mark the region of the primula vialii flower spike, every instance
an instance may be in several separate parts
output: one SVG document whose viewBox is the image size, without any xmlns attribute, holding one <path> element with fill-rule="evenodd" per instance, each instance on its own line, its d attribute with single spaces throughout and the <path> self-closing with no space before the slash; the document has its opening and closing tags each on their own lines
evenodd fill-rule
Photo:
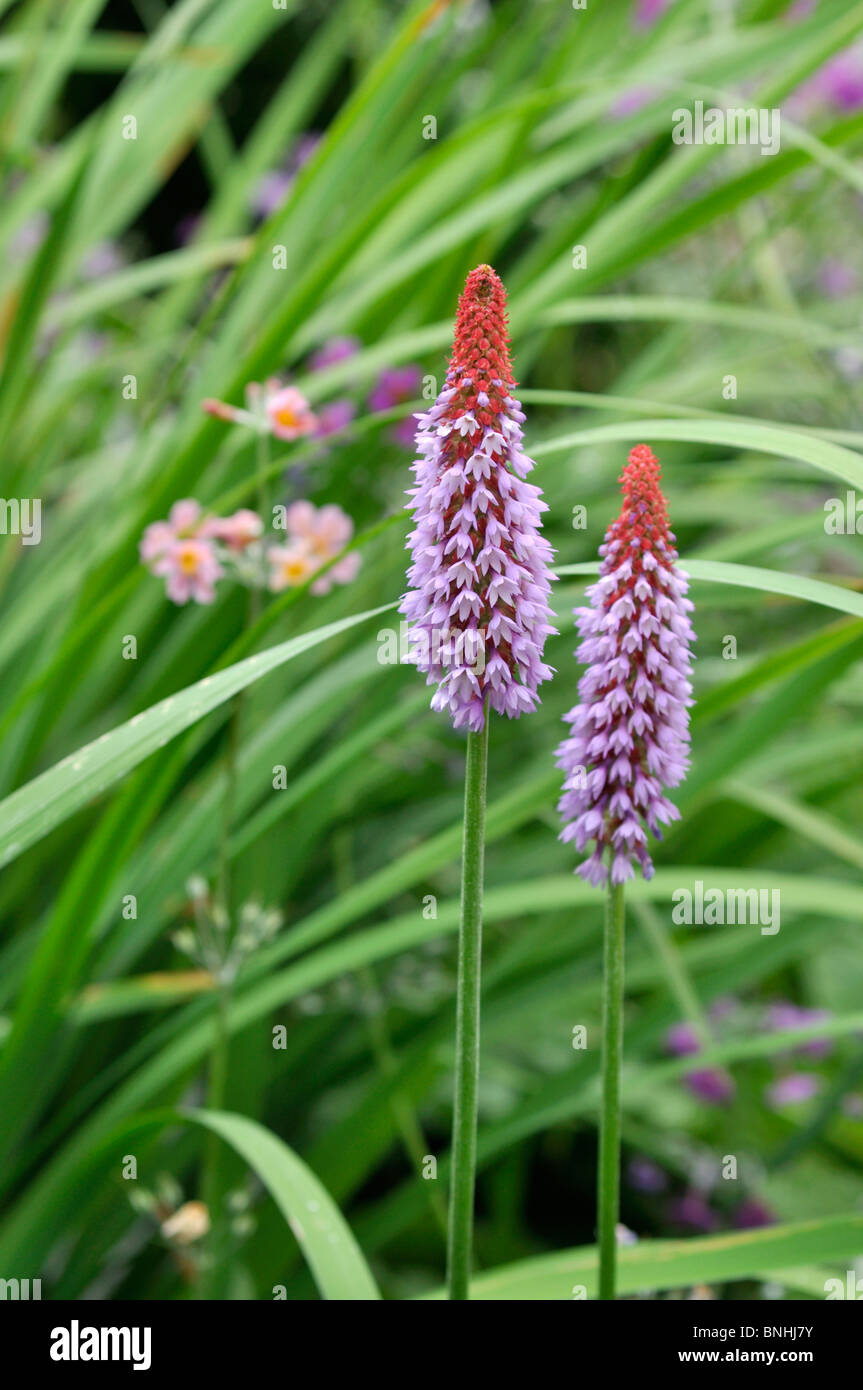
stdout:
<svg viewBox="0 0 863 1390">
<path fill-rule="evenodd" d="M 418 417 L 416 486 L 409 492 L 416 526 L 408 541 L 414 560 L 407 574 L 410 587 L 400 607 L 409 624 L 410 658 L 437 687 L 431 708 L 449 711 L 455 728 L 483 729 L 486 706 L 512 718 L 535 708 L 538 685 L 553 673 L 542 660 L 545 639 L 552 631 L 549 606 L 551 548 L 541 534 L 540 513 L 546 509 L 539 489 L 524 480 L 535 464 L 521 451 L 523 413 L 515 396 L 509 350 L 505 288 L 492 267 L 483 264 L 470 273 L 459 302 L 453 350 L 444 386 L 428 414 Z"/>
<path fill-rule="evenodd" d="M 621 477 L 624 499 L 621 514 L 607 532 L 601 550 L 600 579 L 586 591 L 592 606 L 575 610 L 581 641 L 576 657 L 588 667 L 579 684 L 580 703 L 565 717 L 572 732 L 558 749 L 558 763 L 566 775 L 559 810 L 565 823 L 561 838 L 582 850 L 593 839 L 597 848 L 576 871 L 593 884 L 605 883 L 610 865 L 613 884 L 633 877 L 633 861 L 638 861 L 646 878 L 653 876 L 644 826 L 661 839 L 659 826 L 680 816 L 663 791 L 681 784 L 688 767 L 691 643 L 695 638 L 688 614 L 694 606 L 686 596 L 689 578 L 676 567 L 677 555 L 660 484 L 659 463 L 645 444 L 633 449 Z"/>
</svg>

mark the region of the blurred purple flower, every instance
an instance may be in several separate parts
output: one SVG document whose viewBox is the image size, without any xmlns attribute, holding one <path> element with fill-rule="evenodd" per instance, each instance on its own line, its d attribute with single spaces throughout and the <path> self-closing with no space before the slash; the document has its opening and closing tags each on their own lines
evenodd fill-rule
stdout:
<svg viewBox="0 0 863 1390">
<path fill-rule="evenodd" d="M 375 412 L 389 410 L 418 395 L 423 375 L 419 366 L 411 364 L 403 367 L 386 368 L 381 373 L 368 398 L 369 409 Z M 407 448 L 412 445 L 420 417 L 410 414 L 395 424 L 389 432 L 389 437 L 400 446 Z"/>
<path fill-rule="evenodd" d="M 362 343 L 356 336 L 344 335 L 332 339 L 327 342 L 310 357 L 308 365 L 310 371 L 319 371 L 352 357 L 361 349 Z"/>
<path fill-rule="evenodd" d="M 770 1006 L 768 1013 L 768 1026 L 771 1031 L 778 1032 L 800 1028 L 826 1020 L 831 1016 L 829 1010 L 804 1008 L 789 1001 L 778 1001 Z M 813 1057 L 823 1057 L 831 1051 L 833 1044 L 832 1039 L 822 1038 L 800 1044 L 792 1050 L 796 1053 Z"/>
<path fill-rule="evenodd" d="M 635 26 L 642 29 L 650 27 L 658 21 L 669 7 L 671 0 L 635 0 L 633 19 Z"/>
<path fill-rule="evenodd" d="M 831 298 L 843 298 L 856 292 L 859 287 L 859 278 L 854 269 L 846 263 L 836 258 L 829 258 L 820 265 L 817 272 L 817 283 L 822 293 Z"/>
<path fill-rule="evenodd" d="M 630 1187 L 639 1192 L 651 1194 L 664 1191 L 668 1185 L 668 1178 L 662 1168 L 651 1160 L 639 1155 L 631 1160 L 627 1168 L 627 1179 Z"/>
<path fill-rule="evenodd" d="M 708 1104 L 721 1105 L 729 1103 L 734 1097 L 736 1089 L 733 1079 L 727 1072 L 716 1068 L 703 1068 L 687 1073 L 683 1082 L 696 1098 Z"/>
<path fill-rule="evenodd" d="M 750 1197 L 743 1200 L 733 1213 L 733 1224 L 735 1228 L 740 1230 L 755 1229 L 775 1224 L 777 1218 L 764 1203 L 755 1198 Z"/>
<path fill-rule="evenodd" d="M 665 1038 L 665 1049 L 672 1056 L 684 1056 L 696 1053 L 700 1050 L 701 1045 L 694 1028 L 689 1022 L 679 1022 L 671 1027 L 667 1032 Z"/>
<path fill-rule="evenodd" d="M 389 430 L 389 437 L 395 443 L 406 448 L 413 444 L 416 431 L 420 417 L 412 414 L 396 424 Z"/>
<path fill-rule="evenodd" d="M 863 108 L 863 45 L 857 43 L 837 54 L 826 63 L 807 81 L 792 94 L 794 106 L 823 105 L 851 115 Z"/>
<path fill-rule="evenodd" d="M 91 248 L 81 263 L 81 272 L 86 280 L 96 280 L 122 269 L 126 262 L 124 255 L 118 244 L 109 240 L 103 240 Z"/>
<path fill-rule="evenodd" d="M 391 409 L 417 395 L 422 381 L 421 369 L 414 364 L 401 367 L 384 368 L 377 381 L 369 396 L 368 403 L 370 410 L 377 412 Z"/>
<path fill-rule="evenodd" d="M 271 216 L 283 203 L 298 173 L 313 155 L 321 139 L 320 135 L 310 133 L 302 135 L 295 143 L 288 158 L 282 167 L 268 172 L 261 178 L 253 191 L 250 201 L 252 213 L 264 220 Z"/>
<path fill-rule="evenodd" d="M 816 1074 L 799 1072 L 784 1076 L 770 1085 L 765 1092 L 765 1100 L 771 1109 L 779 1109 L 789 1105 L 803 1103 L 812 1099 L 818 1092 L 820 1085 L 820 1079 Z"/>
<path fill-rule="evenodd" d="M 725 995 L 714 1000 L 709 1009 L 710 1016 L 717 1021 L 721 1021 L 736 1011 L 739 1006 L 739 1001 L 734 995 Z"/>
<path fill-rule="evenodd" d="M 710 1232 L 716 1229 L 719 1223 L 718 1217 L 702 1194 L 692 1190 L 672 1200 L 668 1206 L 668 1218 L 676 1226 L 700 1232 Z"/>
<path fill-rule="evenodd" d="M 203 221 L 201 213 L 189 213 L 180 219 L 175 228 L 175 241 L 178 246 L 185 246 L 193 241 Z"/>
<path fill-rule="evenodd" d="M 621 119 L 638 112 L 655 96 L 655 89 L 648 86 L 642 86 L 633 88 L 619 96 L 612 104 L 610 108 L 610 115 L 614 118 Z"/>
<path fill-rule="evenodd" d="M 9 254 L 11 259 L 15 261 L 23 260 L 38 250 L 48 233 L 50 226 L 50 219 L 47 213 L 40 210 L 27 217 L 13 234 L 9 243 Z"/>
<path fill-rule="evenodd" d="M 344 398 L 327 404 L 319 408 L 317 412 L 317 426 L 314 432 L 318 437 L 326 437 L 345 429 L 352 421 L 356 413 L 356 409 L 352 401 Z"/>
</svg>

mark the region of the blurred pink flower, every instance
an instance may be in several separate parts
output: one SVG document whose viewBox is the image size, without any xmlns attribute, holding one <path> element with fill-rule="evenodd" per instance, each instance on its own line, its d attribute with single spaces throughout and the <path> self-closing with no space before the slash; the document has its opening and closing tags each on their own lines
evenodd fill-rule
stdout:
<svg viewBox="0 0 863 1390">
<path fill-rule="evenodd" d="M 306 499 L 292 504 L 286 509 L 286 529 L 291 537 L 305 542 L 313 553 L 329 559 L 347 544 L 353 533 L 353 521 L 340 507 L 331 504 L 318 508 Z"/>
<path fill-rule="evenodd" d="M 354 529 L 353 521 L 340 507 L 331 504 L 318 508 L 308 500 L 300 500 L 288 506 L 285 516 L 286 529 L 290 544 L 282 547 L 272 547 L 267 553 L 267 560 L 274 567 L 270 579 L 270 589 L 277 590 L 303 582 L 335 557 L 351 540 Z M 328 593 L 335 583 L 349 583 L 357 574 L 361 561 L 358 552 L 350 552 L 311 585 L 314 594 Z"/>
<path fill-rule="evenodd" d="M 270 547 L 267 552 L 267 561 L 270 566 L 269 587 L 272 592 L 278 592 L 290 587 L 295 587 L 305 582 L 314 571 L 314 560 L 307 547 L 302 542 L 291 546 Z"/>
<path fill-rule="evenodd" d="M 176 541 L 158 557 L 152 567 L 153 573 L 166 579 L 166 594 L 175 604 L 183 605 L 191 599 L 204 605 L 213 602 L 215 595 L 214 584 L 224 573 L 213 544 L 207 539 L 187 538 Z"/>
<path fill-rule="evenodd" d="M 201 407 L 205 413 L 229 423 L 239 423 L 242 419 L 244 413 L 240 409 L 220 400 L 212 398 L 204 398 L 201 403 Z"/>
<path fill-rule="evenodd" d="M 204 522 L 200 530 L 201 537 L 211 538 L 223 541 L 231 550 L 240 551 L 259 538 L 263 532 L 263 523 L 258 514 L 248 509 L 240 509 L 229 517 L 223 518 L 210 518 Z"/>
<path fill-rule="evenodd" d="M 317 420 L 306 399 L 296 387 L 279 385 L 276 381 L 269 381 L 267 385 L 267 393 L 265 397 L 265 412 L 272 432 L 278 439 L 293 440 L 315 432 Z"/>
<path fill-rule="evenodd" d="M 139 546 L 140 560 L 149 565 L 160 557 L 181 537 L 194 535 L 199 525 L 201 514 L 200 504 L 193 499 L 185 499 L 175 503 L 171 509 L 168 520 L 153 523 L 146 528 Z"/>
</svg>

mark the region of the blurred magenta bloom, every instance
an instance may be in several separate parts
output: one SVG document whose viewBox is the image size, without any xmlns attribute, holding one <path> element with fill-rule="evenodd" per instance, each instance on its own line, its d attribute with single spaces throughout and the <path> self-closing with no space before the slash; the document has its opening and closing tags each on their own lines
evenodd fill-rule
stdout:
<svg viewBox="0 0 863 1390">
<path fill-rule="evenodd" d="M 644 107 L 655 96 L 655 89 L 648 86 L 642 86 L 633 88 L 619 96 L 612 104 L 610 108 L 610 114 L 614 117 L 620 119 L 636 113 Z"/>
<path fill-rule="evenodd" d="M 699 1052 L 701 1045 L 693 1026 L 686 1022 L 681 1022 L 672 1026 L 666 1034 L 665 1041 L 666 1050 L 672 1055 L 677 1056 L 690 1055 Z"/>
<path fill-rule="evenodd" d="M 668 1217 L 673 1224 L 682 1228 L 705 1233 L 713 1231 L 719 1226 L 718 1214 L 713 1210 L 704 1196 L 696 1190 L 690 1190 L 671 1201 L 668 1206 Z"/>
<path fill-rule="evenodd" d="M 408 365 L 403 367 L 385 368 L 368 397 L 369 409 L 376 412 L 394 409 L 398 405 L 413 398 L 418 394 L 422 379 L 421 369 L 415 365 Z M 413 442 L 419 416 L 409 415 L 392 427 L 388 436 L 401 447 L 410 447 Z"/>
<path fill-rule="evenodd" d="M 845 262 L 837 258 L 829 258 L 819 266 L 817 274 L 817 283 L 822 293 L 831 298 L 843 298 L 856 292 L 859 288 L 859 278 L 855 270 Z"/>
<path fill-rule="evenodd" d="M 630 1187 L 637 1191 L 648 1194 L 658 1193 L 664 1191 L 668 1185 L 667 1175 L 661 1167 L 646 1157 L 639 1156 L 633 1158 L 627 1166 L 627 1179 Z"/>
<path fill-rule="evenodd" d="M 768 1013 L 768 1026 L 770 1030 L 778 1032 L 795 1029 L 825 1021 L 831 1017 L 829 1010 L 804 1008 L 789 1001 L 778 1001 L 770 1006 Z M 799 1044 L 792 1050 L 797 1053 L 814 1057 L 824 1057 L 832 1050 L 833 1042 L 831 1038 L 822 1038 Z"/>
<path fill-rule="evenodd" d="M 820 1079 L 816 1074 L 799 1072 L 787 1075 L 772 1083 L 765 1091 L 766 1102 L 772 1109 L 779 1109 L 789 1105 L 805 1103 L 816 1095 L 820 1087 Z"/>
<path fill-rule="evenodd" d="M 319 371 L 355 356 L 362 346 L 361 342 L 357 337 L 350 335 L 344 335 L 332 339 L 326 343 L 310 357 L 308 365 L 310 370 Z"/>
<path fill-rule="evenodd" d="M 745 1199 L 736 1209 L 733 1214 L 733 1224 L 736 1229 L 744 1230 L 749 1229 L 757 1229 L 775 1224 L 777 1218 L 767 1205 L 756 1198 L 750 1197 Z"/>
<path fill-rule="evenodd" d="M 318 437 L 326 437 L 347 428 L 354 418 L 357 410 L 350 399 L 342 399 L 327 404 L 319 408 L 317 412 L 317 422 L 315 433 Z"/>
<path fill-rule="evenodd" d="M 633 15 L 633 20 L 636 27 L 644 29 L 650 27 L 658 21 L 669 7 L 671 0 L 635 0 Z"/>
<path fill-rule="evenodd" d="M 421 369 L 413 364 L 401 367 L 387 368 L 383 370 L 369 396 L 368 403 L 370 410 L 377 412 L 393 409 L 398 405 L 415 397 L 419 390 L 422 379 Z"/>
<path fill-rule="evenodd" d="M 732 1101 L 736 1093 L 735 1083 L 729 1073 L 717 1068 L 703 1068 L 688 1072 L 684 1078 L 684 1084 L 696 1098 L 707 1104 L 716 1105 L 725 1105 Z"/>
<path fill-rule="evenodd" d="M 314 154 L 321 140 L 321 135 L 308 133 L 298 139 L 292 149 L 283 167 L 267 172 L 259 181 L 254 190 L 250 201 L 252 212 L 261 219 L 265 219 L 272 215 L 282 204 L 288 195 L 298 173 Z"/>
<path fill-rule="evenodd" d="M 792 94 L 793 107 L 813 105 L 826 106 L 847 114 L 852 114 L 863 108 L 863 44 L 856 43 L 831 58 L 810 78 Z"/>
</svg>

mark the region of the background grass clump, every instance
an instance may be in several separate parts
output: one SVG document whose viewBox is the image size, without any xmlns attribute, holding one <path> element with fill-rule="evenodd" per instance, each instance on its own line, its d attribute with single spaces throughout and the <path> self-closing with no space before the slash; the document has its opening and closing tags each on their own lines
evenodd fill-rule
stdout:
<svg viewBox="0 0 863 1390">
<path fill-rule="evenodd" d="M 46 5 L 1 3 L 0 494 L 41 501 L 41 540 L 0 536 L 0 1012 L 0 1277 L 44 1277 L 46 1296 L 118 1298 L 410 1297 L 438 1291 L 442 1279 L 463 748 L 411 667 L 379 659 L 404 583 L 410 416 L 441 384 L 457 294 L 473 264 L 492 262 L 509 288 L 516 369 L 561 575 L 554 597 L 560 631 L 547 650 L 558 673 L 532 718 L 492 727 L 475 1297 L 556 1299 L 593 1284 L 597 1050 L 573 1048 L 574 1028 L 598 1035 L 602 897 L 572 876 L 573 853 L 557 840 L 555 751 L 577 682 L 571 613 L 617 500 L 617 477 L 629 447 L 644 439 L 658 452 L 684 566 L 693 574 L 697 651 L 692 773 L 676 798 L 683 814 L 656 851 L 656 878 L 630 887 L 624 1136 L 622 1291 L 665 1297 L 703 1284 L 725 1297 L 815 1297 L 863 1251 L 863 836 L 861 830 L 863 604 L 859 532 L 830 525 L 831 499 L 863 499 L 860 201 L 863 190 L 863 3 L 654 4 L 302 3 L 234 0 Z M 220 579 L 213 604 L 174 605 L 138 557 L 142 533 L 188 497 L 216 516 L 308 499 L 348 514 L 361 564 L 350 582 L 272 590 Z M 781 110 L 781 149 L 673 144 L 671 113 L 694 102 Z M 698 882 L 781 892 L 781 928 L 675 926 L 671 895 Z M 205 398 L 243 408 L 248 385 L 275 377 L 296 387 L 331 429 L 282 440 L 204 413 Z M 300 1250 L 285 1219 L 319 1203 Z M 352 349 L 321 366 L 316 354 L 345 337 Z M 236 929 L 245 948 L 216 979 Z"/>
</svg>

